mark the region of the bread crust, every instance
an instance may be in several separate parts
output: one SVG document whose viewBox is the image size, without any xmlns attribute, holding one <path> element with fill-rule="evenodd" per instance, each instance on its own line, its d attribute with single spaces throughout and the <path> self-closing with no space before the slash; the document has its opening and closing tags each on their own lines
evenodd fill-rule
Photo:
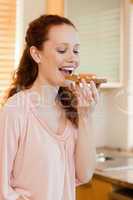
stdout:
<svg viewBox="0 0 133 200">
<path fill-rule="evenodd" d="M 106 83 L 107 81 L 107 79 L 105 78 L 100 78 L 95 76 L 97 75 L 93 74 L 78 74 L 80 75 L 76 74 L 74 74 L 66 76 L 66 80 L 74 81 L 77 85 L 78 84 L 80 83 L 82 79 L 86 79 L 84 80 L 88 83 L 90 83 L 90 81 L 94 81 L 96 85 L 97 84 L 98 85 L 102 83 Z"/>
</svg>

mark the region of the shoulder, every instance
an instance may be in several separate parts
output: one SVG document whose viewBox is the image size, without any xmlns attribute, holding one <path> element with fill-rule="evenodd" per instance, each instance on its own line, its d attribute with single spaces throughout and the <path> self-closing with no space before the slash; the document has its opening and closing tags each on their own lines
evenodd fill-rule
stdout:
<svg viewBox="0 0 133 200">
<path fill-rule="evenodd" d="M 11 97 L 10 97 L 2 108 L 0 108 L 0 117 L 3 116 L 7 116 L 12 118 L 10 119 L 15 118 L 21 116 L 27 115 L 25 114 L 28 113 L 29 109 L 29 105 L 28 107 L 29 104 L 27 103 L 27 99 L 23 92 L 21 92 L 23 91 L 19 92 L 15 94 Z"/>
<path fill-rule="evenodd" d="M 19 137 L 20 135 L 22 136 L 25 132 L 25 128 L 28 120 L 29 112 L 29 106 L 26 106 L 26 99 L 22 92 L 19 92 L 8 99 L 8 100 L 2 108 L 0 108 L 0 127 L 1 127 L 0 131 L 0 135 L 3 134 L 10 136 L 15 136 Z"/>
</svg>

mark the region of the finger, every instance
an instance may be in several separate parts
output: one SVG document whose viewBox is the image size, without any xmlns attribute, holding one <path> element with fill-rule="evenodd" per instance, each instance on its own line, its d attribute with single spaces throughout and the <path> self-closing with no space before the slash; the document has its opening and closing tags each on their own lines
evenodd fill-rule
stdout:
<svg viewBox="0 0 133 200">
<path fill-rule="evenodd" d="M 83 105 L 88 107 L 93 100 L 92 93 L 92 91 L 91 91 L 89 86 L 83 78 L 82 83 L 83 86 L 82 91 L 82 100 L 83 98 L 82 102 L 83 100 Z"/>
<path fill-rule="evenodd" d="M 86 99 L 87 99 L 88 94 L 87 91 L 87 87 L 88 87 L 85 80 L 83 79 L 81 80 L 82 86 L 82 90 L 81 88 L 82 91 L 81 92 L 85 100 Z"/>
<path fill-rule="evenodd" d="M 72 92 L 75 90 L 75 82 L 71 82 L 69 88 Z"/>
<path fill-rule="evenodd" d="M 82 107 L 84 105 L 84 101 L 83 88 L 83 84 L 81 81 L 80 83 L 76 85 L 76 91 L 78 102 L 79 107 Z"/>
<path fill-rule="evenodd" d="M 86 95 L 90 102 L 93 101 L 93 96 L 92 92 L 91 87 L 88 83 L 84 82 L 85 86 Z"/>
<path fill-rule="evenodd" d="M 90 84 L 93 97 L 97 104 L 99 97 L 99 95 L 95 84 L 94 81 L 91 81 Z"/>
</svg>

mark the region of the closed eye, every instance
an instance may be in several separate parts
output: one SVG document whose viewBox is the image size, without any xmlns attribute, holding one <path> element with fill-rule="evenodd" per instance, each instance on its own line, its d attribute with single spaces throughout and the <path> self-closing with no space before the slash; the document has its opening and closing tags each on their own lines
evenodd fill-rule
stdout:
<svg viewBox="0 0 133 200">
<path fill-rule="evenodd" d="M 72 51 L 76 54 L 77 54 L 81 53 L 77 50 Z"/>
<path fill-rule="evenodd" d="M 62 54 L 66 52 L 66 50 L 58 50 L 58 52 Z"/>
<path fill-rule="evenodd" d="M 66 53 L 67 50 L 57 50 L 58 53 L 62 54 Z M 74 55 L 75 54 L 79 54 L 80 53 L 79 50 L 73 50 Z"/>
</svg>

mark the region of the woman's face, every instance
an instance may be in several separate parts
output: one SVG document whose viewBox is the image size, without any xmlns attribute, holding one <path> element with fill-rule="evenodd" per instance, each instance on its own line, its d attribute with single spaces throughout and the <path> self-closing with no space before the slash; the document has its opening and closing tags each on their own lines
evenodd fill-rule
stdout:
<svg viewBox="0 0 133 200">
<path fill-rule="evenodd" d="M 48 36 L 48 40 L 44 43 L 43 48 L 40 52 L 39 50 L 40 57 L 39 70 L 38 77 L 41 81 L 42 79 L 43 84 L 46 83 L 57 86 L 63 86 L 65 81 L 65 76 L 66 76 L 73 71 L 79 66 L 79 40 L 77 32 L 72 26 L 63 24 L 65 25 L 60 25 L 51 27 Z"/>
</svg>

